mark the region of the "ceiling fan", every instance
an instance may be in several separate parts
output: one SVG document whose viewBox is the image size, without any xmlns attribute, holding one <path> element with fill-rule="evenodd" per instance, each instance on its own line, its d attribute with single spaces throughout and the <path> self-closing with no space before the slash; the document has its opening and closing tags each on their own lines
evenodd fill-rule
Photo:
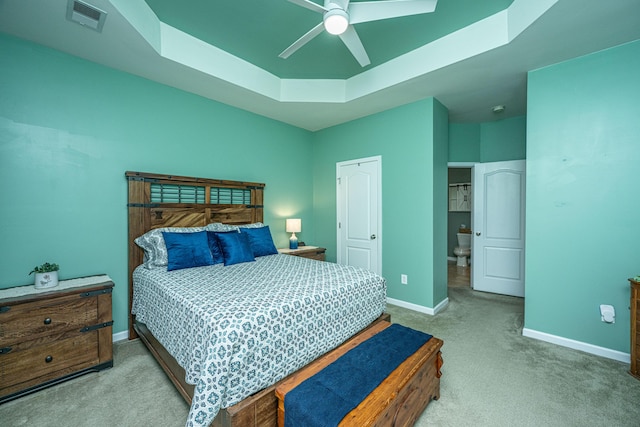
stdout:
<svg viewBox="0 0 640 427">
<path fill-rule="evenodd" d="M 309 0 L 287 0 L 293 3 L 319 13 L 323 14 L 323 21 L 301 37 L 279 55 L 284 60 L 325 30 L 331 34 L 338 35 L 355 58 L 362 67 L 369 65 L 370 61 L 365 49 L 353 25 L 360 23 L 404 16 L 415 15 L 433 12 L 436 8 L 437 0 L 382 0 L 378 1 L 350 2 L 350 0 L 324 0 L 324 7 Z"/>
</svg>

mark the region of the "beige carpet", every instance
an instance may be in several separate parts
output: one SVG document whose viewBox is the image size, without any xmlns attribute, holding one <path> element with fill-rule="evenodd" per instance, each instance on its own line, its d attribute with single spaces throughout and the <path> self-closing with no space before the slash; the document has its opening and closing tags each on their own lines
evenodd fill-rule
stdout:
<svg viewBox="0 0 640 427">
<path fill-rule="evenodd" d="M 387 307 L 394 321 L 432 334 L 444 340 L 443 354 L 444 362 L 440 401 L 433 401 L 416 424 L 424 426 L 640 426 L 640 382 L 627 373 L 628 365 L 520 336 L 524 317 L 522 299 L 475 292 L 468 288 L 450 288 L 450 306 L 434 317 L 393 306 Z M 136 341 L 116 343 L 115 348 L 115 367 L 97 374 L 90 374 L 0 406 L 0 425 L 37 427 L 86 426 L 104 427 L 183 426 L 188 412 L 187 406 L 141 343 Z"/>
<path fill-rule="evenodd" d="M 0 426 L 57 427 L 103 427 L 184 426 L 188 411 L 187 405 L 141 342 L 137 340 L 119 342 L 114 345 L 114 367 L 97 373 L 92 373 L 4 404 L 0 406 Z"/>
<path fill-rule="evenodd" d="M 521 336 L 523 319 L 523 299 L 473 291 L 469 288 L 449 288 L 450 306 L 434 318 L 390 306 L 389 312 L 395 321 L 430 333 L 444 340 L 443 353 L 444 362 L 440 401 L 431 403 L 418 421 L 417 426 L 631 426 L 640 427 L 640 382 L 627 373 L 629 365 Z"/>
</svg>

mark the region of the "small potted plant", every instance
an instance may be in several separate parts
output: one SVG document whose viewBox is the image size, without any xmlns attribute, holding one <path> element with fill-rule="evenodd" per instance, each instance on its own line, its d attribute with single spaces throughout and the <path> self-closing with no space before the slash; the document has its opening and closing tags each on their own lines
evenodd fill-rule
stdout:
<svg viewBox="0 0 640 427">
<path fill-rule="evenodd" d="M 59 281 L 58 276 L 59 265 L 54 263 L 48 263 L 48 262 L 36 267 L 28 275 L 35 273 L 35 288 L 40 289 L 51 288 L 57 286 Z"/>
</svg>

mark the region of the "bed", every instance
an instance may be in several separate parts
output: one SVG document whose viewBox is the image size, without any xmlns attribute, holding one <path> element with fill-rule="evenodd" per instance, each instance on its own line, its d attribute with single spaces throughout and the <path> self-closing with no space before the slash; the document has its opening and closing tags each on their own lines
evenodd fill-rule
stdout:
<svg viewBox="0 0 640 427">
<path fill-rule="evenodd" d="M 245 262 L 225 258 L 224 262 L 172 269 L 146 246 L 162 235 L 168 240 L 162 256 L 173 249 L 169 239 L 180 233 L 216 235 L 222 241 L 239 234 L 264 235 L 263 212 L 264 184 L 131 172 L 126 172 L 129 188 L 129 337 L 141 339 L 191 407 L 187 426 L 241 426 L 277 424 L 277 401 L 274 390 L 278 382 L 377 322 L 390 319 L 384 313 L 387 287 L 383 278 L 363 269 L 268 252 Z"/>
</svg>

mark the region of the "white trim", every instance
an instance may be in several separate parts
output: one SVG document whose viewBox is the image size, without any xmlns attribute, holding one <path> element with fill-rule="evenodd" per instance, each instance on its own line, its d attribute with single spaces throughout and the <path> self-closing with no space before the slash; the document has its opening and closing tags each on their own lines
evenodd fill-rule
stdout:
<svg viewBox="0 0 640 427">
<path fill-rule="evenodd" d="M 481 162 L 448 162 L 448 168 L 470 168 Z"/>
<path fill-rule="evenodd" d="M 588 343 L 577 341 L 567 338 L 553 335 L 526 328 L 523 328 L 523 336 L 543 341 L 577 350 L 626 363 L 630 363 L 630 354 L 606 348 L 593 345 Z"/>
<path fill-rule="evenodd" d="M 113 342 L 123 341 L 128 339 L 128 330 L 126 330 L 124 331 L 118 332 L 113 334 Z"/>
<path fill-rule="evenodd" d="M 212 81 L 220 80 L 210 85 L 212 93 L 223 92 L 233 99 L 234 93 L 230 91 L 238 87 L 255 95 L 286 103 L 291 102 L 318 103 L 328 102 L 341 103 L 362 99 L 413 79 L 419 78 L 475 56 L 508 45 L 554 5 L 558 0 L 540 0 L 533 2 L 526 0 L 516 0 L 507 8 L 377 66 L 367 69 L 347 79 L 282 79 L 253 64 L 205 42 L 161 21 L 147 4 L 125 0 L 110 0 L 111 4 L 131 28 L 159 55 L 159 59 L 175 63 L 193 73 L 199 72 Z M 184 90 L 193 83 L 187 80 L 171 85 Z M 161 71 L 155 79 L 160 81 L 164 75 Z M 255 98 L 250 96 L 247 102 L 248 106 Z M 225 90 L 218 89 L 225 86 Z"/>
<path fill-rule="evenodd" d="M 340 171 L 341 167 L 357 163 L 361 163 L 374 162 L 377 167 L 377 225 L 376 223 L 377 259 L 378 271 L 373 271 L 381 276 L 383 269 L 383 258 L 382 254 L 383 248 L 382 240 L 383 236 L 382 223 L 383 225 L 382 216 L 382 155 L 368 157 L 350 160 L 336 163 L 336 253 L 336 261 L 341 264 L 341 257 L 342 243 L 340 229 L 338 223 L 340 220 L 341 205 L 340 200 Z"/>
<path fill-rule="evenodd" d="M 387 303 L 422 313 L 430 315 L 436 315 L 441 311 L 447 306 L 449 302 L 448 298 L 446 298 L 442 301 L 434 308 L 426 307 L 419 305 L 388 297 L 387 298 Z"/>
</svg>

